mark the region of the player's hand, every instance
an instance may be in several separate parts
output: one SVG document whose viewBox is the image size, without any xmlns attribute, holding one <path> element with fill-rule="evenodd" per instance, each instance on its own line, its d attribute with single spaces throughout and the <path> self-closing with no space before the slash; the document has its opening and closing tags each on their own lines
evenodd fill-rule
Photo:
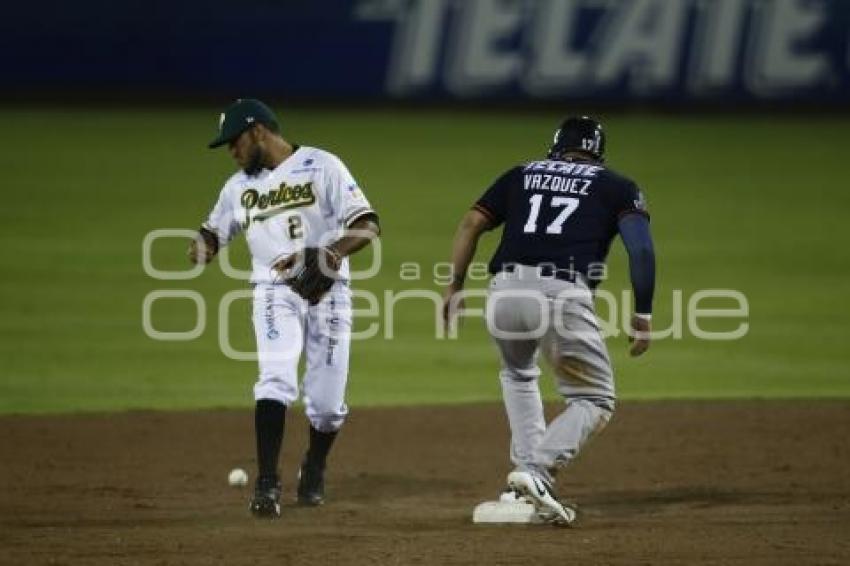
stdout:
<svg viewBox="0 0 850 566">
<path fill-rule="evenodd" d="M 303 250 L 284 257 L 273 263 L 272 269 L 276 274 L 275 280 L 285 281 L 293 278 L 296 274 L 297 268 L 303 267 L 305 259 L 305 252 Z M 342 262 L 342 256 L 332 248 L 326 247 L 316 249 L 317 256 L 316 261 L 318 267 L 323 274 L 333 278 L 341 266 Z"/>
<path fill-rule="evenodd" d="M 333 276 L 340 268 L 344 257 L 331 246 L 326 246 L 319 249 L 322 257 L 319 261 L 320 266 L 324 269 L 328 269 L 332 272 L 326 275 Z"/>
<path fill-rule="evenodd" d="M 631 331 L 628 339 L 631 345 L 630 350 L 630 356 L 635 357 L 642 355 L 650 347 L 650 340 L 651 324 L 649 319 L 633 315 L 631 319 Z"/>
<path fill-rule="evenodd" d="M 275 281 L 288 285 L 292 291 L 308 301 L 311 306 L 319 303 L 332 287 L 338 279 L 337 271 L 341 265 L 342 257 L 334 249 L 308 247 L 299 252 L 274 263 L 272 269 L 277 272 Z"/>
<path fill-rule="evenodd" d="M 191 242 L 187 251 L 187 255 L 190 261 L 195 264 L 209 264 L 218 252 L 218 242 L 214 235 L 205 231 L 199 231 L 198 235 Z"/>
<path fill-rule="evenodd" d="M 451 283 L 444 292 L 442 310 L 443 324 L 446 329 L 450 328 L 453 321 L 457 319 L 458 312 L 465 308 L 465 302 L 463 297 L 458 295 L 462 289 Z"/>
<path fill-rule="evenodd" d="M 275 274 L 275 282 L 291 279 L 294 274 L 294 269 L 298 263 L 302 260 L 302 254 L 298 253 L 293 253 L 282 258 L 274 262 L 271 267 L 272 270 Z"/>
</svg>

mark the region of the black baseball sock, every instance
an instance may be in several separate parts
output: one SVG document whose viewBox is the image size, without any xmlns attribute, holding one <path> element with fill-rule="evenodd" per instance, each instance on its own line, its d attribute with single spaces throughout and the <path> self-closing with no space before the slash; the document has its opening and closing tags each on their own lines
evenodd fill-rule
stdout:
<svg viewBox="0 0 850 566">
<path fill-rule="evenodd" d="M 305 462 L 310 467 L 322 470 L 325 468 L 326 460 L 331 448 L 339 431 L 327 432 L 323 432 L 319 431 L 310 425 L 310 437 L 308 450 L 306 455 Z"/>
<path fill-rule="evenodd" d="M 278 461 L 285 425 L 286 406 L 278 401 L 267 399 L 261 399 L 256 402 L 255 411 L 255 429 L 259 477 L 277 477 Z"/>
</svg>

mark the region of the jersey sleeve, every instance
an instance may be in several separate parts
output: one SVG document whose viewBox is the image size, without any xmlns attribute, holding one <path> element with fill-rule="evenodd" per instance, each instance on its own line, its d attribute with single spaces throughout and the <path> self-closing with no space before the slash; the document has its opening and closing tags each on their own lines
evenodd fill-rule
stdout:
<svg viewBox="0 0 850 566">
<path fill-rule="evenodd" d="M 650 232 L 648 219 L 639 214 L 626 214 L 618 223 L 618 228 L 629 257 L 630 275 L 635 297 L 635 313 L 648 314 L 652 313 L 652 306 L 655 284 L 655 275 L 656 269 L 654 247 Z"/>
<path fill-rule="evenodd" d="M 501 225 L 506 219 L 508 207 L 508 200 L 509 188 L 512 183 L 516 181 L 521 174 L 522 168 L 516 167 L 501 175 L 485 192 L 472 207 L 474 209 L 485 215 L 491 222 L 494 227 Z"/>
<path fill-rule="evenodd" d="M 649 216 L 647 204 L 644 194 L 634 181 L 624 180 L 615 184 L 613 189 L 610 194 L 609 203 L 618 219 L 626 215 L 633 213 L 643 214 L 648 220 Z"/>
<path fill-rule="evenodd" d="M 349 227 L 359 219 L 367 215 L 377 215 L 365 195 L 348 169 L 342 161 L 335 157 L 329 161 L 327 179 L 329 196 L 334 208 L 333 212 L 341 226 Z"/>
<path fill-rule="evenodd" d="M 242 225 L 237 217 L 230 198 L 227 184 L 221 192 L 217 201 L 206 220 L 202 223 L 202 227 L 214 233 L 217 236 L 220 247 L 226 245 L 242 230 Z"/>
</svg>

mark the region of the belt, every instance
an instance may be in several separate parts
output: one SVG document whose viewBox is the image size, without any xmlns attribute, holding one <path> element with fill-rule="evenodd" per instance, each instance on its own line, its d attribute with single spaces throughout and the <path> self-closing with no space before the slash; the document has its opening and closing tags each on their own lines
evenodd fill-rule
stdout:
<svg viewBox="0 0 850 566">
<path fill-rule="evenodd" d="M 580 273 L 573 270 L 557 268 L 550 264 L 535 266 L 530 266 L 522 264 L 507 264 L 503 267 L 503 271 L 507 273 L 512 273 L 516 272 L 518 267 L 536 269 L 539 277 L 544 278 L 552 278 L 573 283 L 586 283 L 584 276 Z"/>
</svg>

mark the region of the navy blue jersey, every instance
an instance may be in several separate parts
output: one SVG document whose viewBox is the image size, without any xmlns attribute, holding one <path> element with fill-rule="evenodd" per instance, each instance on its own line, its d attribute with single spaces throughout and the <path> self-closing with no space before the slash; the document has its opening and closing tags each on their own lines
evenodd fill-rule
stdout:
<svg viewBox="0 0 850 566">
<path fill-rule="evenodd" d="M 618 220 L 624 215 L 634 213 L 647 215 L 644 197 L 634 182 L 596 162 L 580 160 L 543 160 L 512 168 L 501 176 L 473 206 L 490 219 L 494 227 L 504 224 L 501 242 L 489 265 L 490 273 L 499 273 L 505 265 L 516 263 L 528 265 L 552 265 L 556 268 L 582 273 L 594 287 L 604 272 L 604 265 L 612 240 L 618 232 Z"/>
</svg>

